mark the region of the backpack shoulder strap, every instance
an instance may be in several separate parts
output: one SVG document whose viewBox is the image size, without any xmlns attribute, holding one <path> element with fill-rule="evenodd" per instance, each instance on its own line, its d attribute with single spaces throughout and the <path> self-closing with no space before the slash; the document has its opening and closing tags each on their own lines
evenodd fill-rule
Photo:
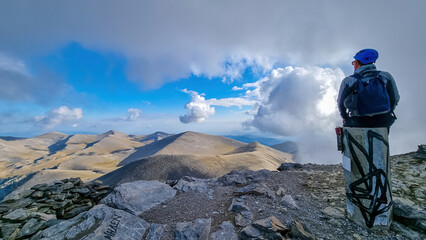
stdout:
<svg viewBox="0 0 426 240">
<path fill-rule="evenodd" d="M 358 80 L 359 80 L 363 77 L 358 73 L 354 73 L 356 74 L 350 75 L 350 77 L 353 77 L 357 79 Z"/>
</svg>

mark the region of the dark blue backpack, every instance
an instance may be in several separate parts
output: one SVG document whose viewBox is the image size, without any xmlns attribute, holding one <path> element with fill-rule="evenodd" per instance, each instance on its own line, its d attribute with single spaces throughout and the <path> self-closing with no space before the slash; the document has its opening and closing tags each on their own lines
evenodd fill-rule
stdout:
<svg viewBox="0 0 426 240">
<path fill-rule="evenodd" d="M 351 75 L 357 79 L 356 88 L 357 96 L 358 94 L 357 108 L 360 116 L 364 116 L 380 114 L 389 112 L 391 108 L 390 103 L 390 98 L 386 88 L 386 85 L 382 78 L 379 75 L 381 71 L 377 71 L 374 76 L 367 82 L 361 82 L 362 76 L 358 74 Z"/>
</svg>

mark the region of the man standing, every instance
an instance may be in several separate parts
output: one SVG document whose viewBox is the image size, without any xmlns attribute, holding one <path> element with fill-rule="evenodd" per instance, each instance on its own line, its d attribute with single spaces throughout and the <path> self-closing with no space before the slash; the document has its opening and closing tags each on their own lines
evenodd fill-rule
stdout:
<svg viewBox="0 0 426 240">
<path fill-rule="evenodd" d="M 392 204 L 389 153 L 388 135 L 390 126 L 394 123 L 396 118 L 393 112 L 400 98 L 396 84 L 391 74 L 376 69 L 375 63 L 378 58 L 378 52 L 373 49 L 363 49 L 356 54 L 352 63 L 354 67 L 354 74 L 343 79 L 338 96 L 338 106 L 344 125 L 342 138 L 343 146 L 343 155 L 342 160 L 345 176 L 346 185 L 347 209 L 348 215 L 355 223 L 369 227 L 382 227 L 389 228 L 392 221 Z"/>
<path fill-rule="evenodd" d="M 363 49 L 356 54 L 352 63 L 354 67 L 354 74 L 343 79 L 340 89 L 338 99 L 338 107 L 345 127 L 365 127 L 370 128 L 385 127 L 389 129 L 394 122 L 396 118 L 393 112 L 398 103 L 400 98 L 396 84 L 390 73 L 376 70 L 375 63 L 378 58 L 378 52 L 373 49 Z"/>
</svg>

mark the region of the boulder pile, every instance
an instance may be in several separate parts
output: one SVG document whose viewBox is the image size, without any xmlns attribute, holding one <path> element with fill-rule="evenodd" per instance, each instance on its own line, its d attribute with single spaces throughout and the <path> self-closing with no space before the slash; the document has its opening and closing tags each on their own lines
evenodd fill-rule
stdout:
<svg viewBox="0 0 426 240">
<path fill-rule="evenodd" d="M 51 184 L 38 184 L 27 190 L 15 195 L 8 195 L 0 204 L 0 237 L 6 239 L 19 239 L 28 238 L 39 231 L 43 229 L 74 217 L 81 213 L 89 210 L 111 191 L 111 187 L 103 185 L 98 181 L 86 184 L 82 182 L 80 178 L 72 178 L 54 182 Z"/>
</svg>

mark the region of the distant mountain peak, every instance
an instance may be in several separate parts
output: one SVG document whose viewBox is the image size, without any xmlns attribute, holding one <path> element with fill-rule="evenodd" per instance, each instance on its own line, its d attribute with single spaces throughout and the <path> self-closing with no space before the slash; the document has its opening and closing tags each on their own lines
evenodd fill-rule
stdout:
<svg viewBox="0 0 426 240">
<path fill-rule="evenodd" d="M 119 136 L 128 136 L 128 134 L 124 133 L 114 130 L 110 130 L 106 132 L 98 135 L 99 138 L 104 138 L 112 135 Z"/>
<path fill-rule="evenodd" d="M 54 139 L 63 138 L 69 135 L 59 132 L 49 132 L 35 137 L 35 138 L 44 139 Z"/>
</svg>

